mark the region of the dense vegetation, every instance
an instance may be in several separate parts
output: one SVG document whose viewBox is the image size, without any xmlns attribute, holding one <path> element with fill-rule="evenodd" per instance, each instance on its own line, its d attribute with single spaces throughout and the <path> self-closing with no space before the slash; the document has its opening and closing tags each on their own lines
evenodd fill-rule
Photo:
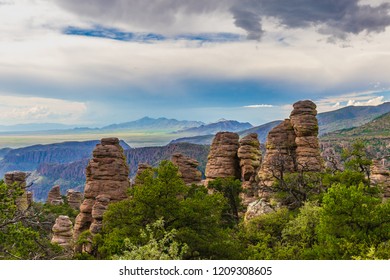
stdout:
<svg viewBox="0 0 390 280">
<path fill-rule="evenodd" d="M 18 187 L 10 189 L 1 181 L 0 189 L 0 259 L 51 259 L 55 258 L 102 259 L 390 259 L 390 201 L 383 200 L 380 186 L 373 186 L 367 178 L 369 168 L 371 161 L 366 154 L 362 142 L 357 142 L 349 149 L 345 149 L 342 154 L 342 168 L 330 168 L 322 173 L 299 173 L 287 174 L 273 186 L 283 206 L 271 213 L 259 216 L 248 221 L 244 221 L 240 195 L 243 191 L 240 182 L 231 178 L 219 179 L 211 183 L 208 190 L 202 186 L 188 186 L 179 178 L 177 168 L 170 161 L 164 161 L 156 168 L 144 171 L 139 177 L 138 183 L 129 190 L 129 198 L 120 202 L 111 204 L 105 213 L 103 231 L 92 238 L 92 254 L 67 255 L 56 246 L 50 245 L 50 230 L 55 218 L 59 214 L 65 214 L 74 219 L 75 213 L 69 209 L 66 203 L 60 207 L 34 203 L 26 212 L 19 212 L 15 202 L 20 194 Z M 80 238 L 79 243 L 91 241 L 86 231 Z"/>
</svg>

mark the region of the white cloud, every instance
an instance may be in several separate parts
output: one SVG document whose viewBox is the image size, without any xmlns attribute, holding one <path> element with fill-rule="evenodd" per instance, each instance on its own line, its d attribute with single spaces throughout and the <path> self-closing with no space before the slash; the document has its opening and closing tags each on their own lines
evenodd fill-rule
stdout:
<svg viewBox="0 0 390 280">
<path fill-rule="evenodd" d="M 79 122 L 82 117 L 86 112 L 87 108 L 86 104 L 81 102 L 75 102 L 51 98 L 27 97 L 22 97 L 7 95 L 0 95 L 0 109 L 2 116 L 2 122 L 0 124 L 4 125 L 8 125 L 22 123 L 57 122 L 67 124 L 73 124 Z"/>
<path fill-rule="evenodd" d="M 361 101 L 349 100 L 347 104 L 347 106 L 375 106 L 385 103 L 384 96 L 379 96 L 365 101 Z"/>
<path fill-rule="evenodd" d="M 270 108 L 274 107 L 274 105 L 266 104 L 254 104 L 256 105 L 252 105 L 242 106 L 245 108 Z"/>
</svg>

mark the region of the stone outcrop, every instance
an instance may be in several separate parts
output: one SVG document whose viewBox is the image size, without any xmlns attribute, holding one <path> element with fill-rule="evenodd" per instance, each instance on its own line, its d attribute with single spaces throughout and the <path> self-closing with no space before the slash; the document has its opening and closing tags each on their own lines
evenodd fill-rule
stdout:
<svg viewBox="0 0 390 280">
<path fill-rule="evenodd" d="M 370 174 L 371 172 L 370 177 L 371 183 L 381 186 L 384 188 L 384 198 L 388 199 L 389 197 L 390 199 L 390 170 L 386 167 L 385 162 L 385 160 L 373 160 L 373 163 L 371 167 Z"/>
<path fill-rule="evenodd" d="M 80 213 L 76 218 L 74 230 L 74 238 L 76 241 L 80 233 L 89 229 L 91 233 L 95 233 L 99 231 L 101 223 L 101 218 L 108 202 L 115 202 L 127 198 L 127 191 L 130 185 L 128 177 L 129 173 L 129 169 L 124 156 L 122 147 L 120 146 L 118 138 L 103 138 L 100 144 L 97 144 L 93 152 L 93 157 L 90 161 L 86 169 L 86 181 L 84 199 L 80 207 Z"/>
<path fill-rule="evenodd" d="M 316 116 L 317 115 L 316 106 L 312 101 L 307 100 L 296 102 L 293 106 L 293 110 L 290 115 L 290 119 L 296 135 L 295 141 L 297 146 L 296 149 L 296 162 L 298 170 L 311 171 L 317 172 L 323 169 L 323 164 L 319 148 L 318 131 L 318 122 Z"/>
<path fill-rule="evenodd" d="M 53 205 L 59 205 L 64 203 L 64 202 L 61 196 L 60 190 L 60 186 L 59 185 L 55 185 L 57 186 L 52 187 L 48 194 L 47 200 L 46 203 Z"/>
<path fill-rule="evenodd" d="M 179 170 L 179 175 L 183 180 L 186 184 L 200 184 L 201 182 L 201 178 L 202 174 L 201 173 L 197 168 L 199 166 L 199 162 L 182 154 L 178 153 L 174 153 L 171 160 L 178 168 Z"/>
<path fill-rule="evenodd" d="M 16 187 L 20 187 L 22 191 L 22 193 L 20 197 L 16 199 L 16 204 L 19 211 L 23 211 L 27 210 L 28 206 L 29 206 L 27 193 L 26 188 L 26 177 L 27 177 L 25 172 L 15 171 L 11 172 L 9 172 L 5 174 L 4 178 L 5 184 L 11 188 Z"/>
<path fill-rule="evenodd" d="M 220 132 L 216 134 L 213 140 L 208 157 L 208 161 L 206 167 L 205 176 L 206 174 L 206 180 L 205 184 L 207 185 L 209 181 L 218 178 L 224 178 L 229 177 L 240 178 L 240 174 L 239 161 L 237 153 L 239 146 L 239 137 L 237 133 L 227 132 Z"/>
<path fill-rule="evenodd" d="M 60 245 L 62 247 L 66 249 L 70 249 L 72 247 L 73 243 L 73 225 L 69 217 L 61 215 L 56 220 L 54 225 L 52 229 L 53 233 L 53 237 L 52 238 L 51 243 Z"/>
<path fill-rule="evenodd" d="M 79 209 L 83 199 L 83 195 L 81 192 L 73 190 L 74 189 L 68 189 L 66 195 L 68 204 L 74 209 Z"/>
<path fill-rule="evenodd" d="M 27 191 L 26 193 L 27 195 L 27 199 L 28 207 L 30 207 L 32 205 L 33 201 L 33 193 L 31 191 Z"/>
<path fill-rule="evenodd" d="M 261 186 L 271 187 L 276 178 L 280 177 L 281 173 L 290 172 L 295 172 L 300 170 L 317 172 L 323 170 L 323 163 L 320 152 L 318 137 L 318 127 L 316 105 L 311 101 L 307 100 L 296 102 L 293 106 L 293 111 L 291 112 L 290 119 L 286 119 L 280 124 L 271 130 L 268 135 L 266 145 L 266 155 L 262 167 L 258 174 Z"/>
<path fill-rule="evenodd" d="M 256 182 L 256 178 L 258 170 L 260 166 L 262 157 L 260 149 L 260 143 L 258 139 L 258 135 L 256 133 L 252 133 L 242 138 L 239 142 L 238 156 L 240 164 L 242 186 L 244 190 L 243 200 L 243 204 L 247 205 L 255 199 L 256 199 L 257 195 L 255 188 Z"/>
</svg>

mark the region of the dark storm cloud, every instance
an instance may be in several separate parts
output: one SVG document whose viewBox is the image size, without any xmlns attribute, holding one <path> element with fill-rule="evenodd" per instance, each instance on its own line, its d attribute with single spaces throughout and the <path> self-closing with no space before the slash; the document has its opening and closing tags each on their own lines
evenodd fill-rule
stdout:
<svg viewBox="0 0 390 280">
<path fill-rule="evenodd" d="M 358 34 L 364 31 L 368 33 L 375 32 L 383 32 L 390 23 L 390 4 L 385 2 L 376 6 L 365 4 L 360 4 L 358 0 L 222 0 L 218 1 L 202 0 L 113 0 L 109 1 L 105 0 L 57 0 L 61 6 L 78 14 L 99 21 L 104 20 L 106 24 L 117 22 L 133 24 L 148 28 L 157 28 L 165 26 L 174 26 L 178 15 L 182 16 L 198 14 L 210 14 L 216 12 L 230 12 L 233 16 L 235 25 L 247 31 L 249 39 L 261 39 L 265 31 L 262 25 L 262 18 L 273 18 L 286 28 L 302 28 L 314 26 L 318 31 L 331 37 L 344 39 L 350 34 Z"/>
</svg>

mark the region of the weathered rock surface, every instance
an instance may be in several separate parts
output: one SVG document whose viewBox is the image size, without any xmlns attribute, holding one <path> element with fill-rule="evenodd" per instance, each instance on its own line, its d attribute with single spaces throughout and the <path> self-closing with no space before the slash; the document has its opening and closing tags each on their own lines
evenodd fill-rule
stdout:
<svg viewBox="0 0 390 280">
<path fill-rule="evenodd" d="M 27 196 L 28 207 L 30 207 L 32 205 L 33 201 L 33 193 L 30 191 L 28 191 L 26 192 Z"/>
<path fill-rule="evenodd" d="M 76 218 L 74 232 L 74 238 L 76 241 L 82 231 L 89 230 L 93 233 L 97 233 L 101 227 L 101 218 L 106 207 L 105 206 L 106 203 L 119 201 L 127 198 L 127 190 L 131 184 L 128 179 L 129 169 L 124 156 L 122 147 L 120 146 L 118 138 L 105 138 L 101 140 L 101 144 L 97 144 L 93 152 L 93 157 L 90 161 L 86 169 L 86 184 L 85 188 L 84 199 L 80 207 L 80 213 Z"/>
<path fill-rule="evenodd" d="M 54 186 L 53 186 L 49 192 L 48 195 L 46 203 L 54 205 L 59 205 L 64 203 L 62 198 L 61 195 L 60 190 L 60 186 L 58 185 Z"/>
<path fill-rule="evenodd" d="M 247 210 L 244 217 L 244 220 L 247 221 L 253 218 L 261 215 L 266 214 L 273 212 L 275 212 L 275 210 L 268 201 L 266 201 L 262 199 L 257 199 L 259 200 L 254 201 L 248 205 Z"/>
<path fill-rule="evenodd" d="M 242 186 L 245 191 L 243 197 L 243 204 L 247 205 L 251 202 L 258 196 L 255 190 L 256 180 L 256 176 L 261 163 L 261 159 L 262 157 L 260 149 L 260 143 L 258 139 L 258 135 L 255 133 L 251 133 L 241 139 L 239 142 L 238 156 L 240 164 Z"/>
<path fill-rule="evenodd" d="M 201 173 L 197 168 L 199 166 L 199 162 L 180 153 L 174 153 L 171 160 L 178 168 L 179 170 L 179 175 L 183 180 L 186 184 L 200 184 L 201 182 L 201 178 L 202 174 Z"/>
<path fill-rule="evenodd" d="M 297 146 L 296 151 L 296 162 L 298 170 L 311 171 L 317 172 L 323 169 L 323 164 L 319 148 L 318 131 L 318 122 L 316 116 L 317 115 L 316 106 L 312 101 L 307 100 L 305 101 L 298 101 L 293 106 L 293 111 L 291 112 L 290 119 L 296 135 L 295 141 Z"/>
<path fill-rule="evenodd" d="M 53 233 L 53 237 L 52 238 L 51 243 L 60 245 L 60 246 L 64 248 L 69 249 L 72 247 L 73 243 L 73 225 L 69 217 L 61 215 L 56 220 L 54 225 L 52 229 Z"/>
<path fill-rule="evenodd" d="M 270 131 L 267 137 L 266 146 L 266 153 L 260 170 L 258 174 L 261 186 L 271 187 L 276 178 L 280 177 L 282 171 L 292 172 L 296 169 L 295 161 L 296 155 L 296 145 L 295 140 L 296 136 L 290 120 L 286 119 Z"/>
<path fill-rule="evenodd" d="M 206 184 L 211 180 L 218 178 L 224 178 L 229 177 L 240 178 L 240 174 L 239 161 L 237 153 L 239 146 L 239 137 L 237 133 L 227 132 L 220 132 L 216 134 L 213 140 L 208 157 L 208 161 L 206 167 L 205 176 L 206 174 Z"/>
<path fill-rule="evenodd" d="M 27 193 L 25 189 L 26 189 L 26 177 L 27 177 L 25 172 L 17 171 L 12 171 L 14 172 L 9 172 L 5 174 L 4 178 L 5 184 L 11 188 L 15 187 L 16 186 L 21 188 L 23 192 L 20 197 L 16 200 L 16 204 L 19 211 L 23 211 L 27 210 L 28 206 L 29 206 Z"/>
<path fill-rule="evenodd" d="M 79 209 L 83 199 L 83 195 L 81 192 L 73 190 L 74 189 L 68 189 L 66 195 L 68 203 L 73 209 Z"/>
<path fill-rule="evenodd" d="M 386 167 L 384 158 L 383 160 L 373 160 L 373 163 L 371 167 L 371 172 L 370 179 L 373 184 L 381 185 L 384 189 L 384 197 L 386 198 L 390 198 L 390 170 Z"/>
</svg>

